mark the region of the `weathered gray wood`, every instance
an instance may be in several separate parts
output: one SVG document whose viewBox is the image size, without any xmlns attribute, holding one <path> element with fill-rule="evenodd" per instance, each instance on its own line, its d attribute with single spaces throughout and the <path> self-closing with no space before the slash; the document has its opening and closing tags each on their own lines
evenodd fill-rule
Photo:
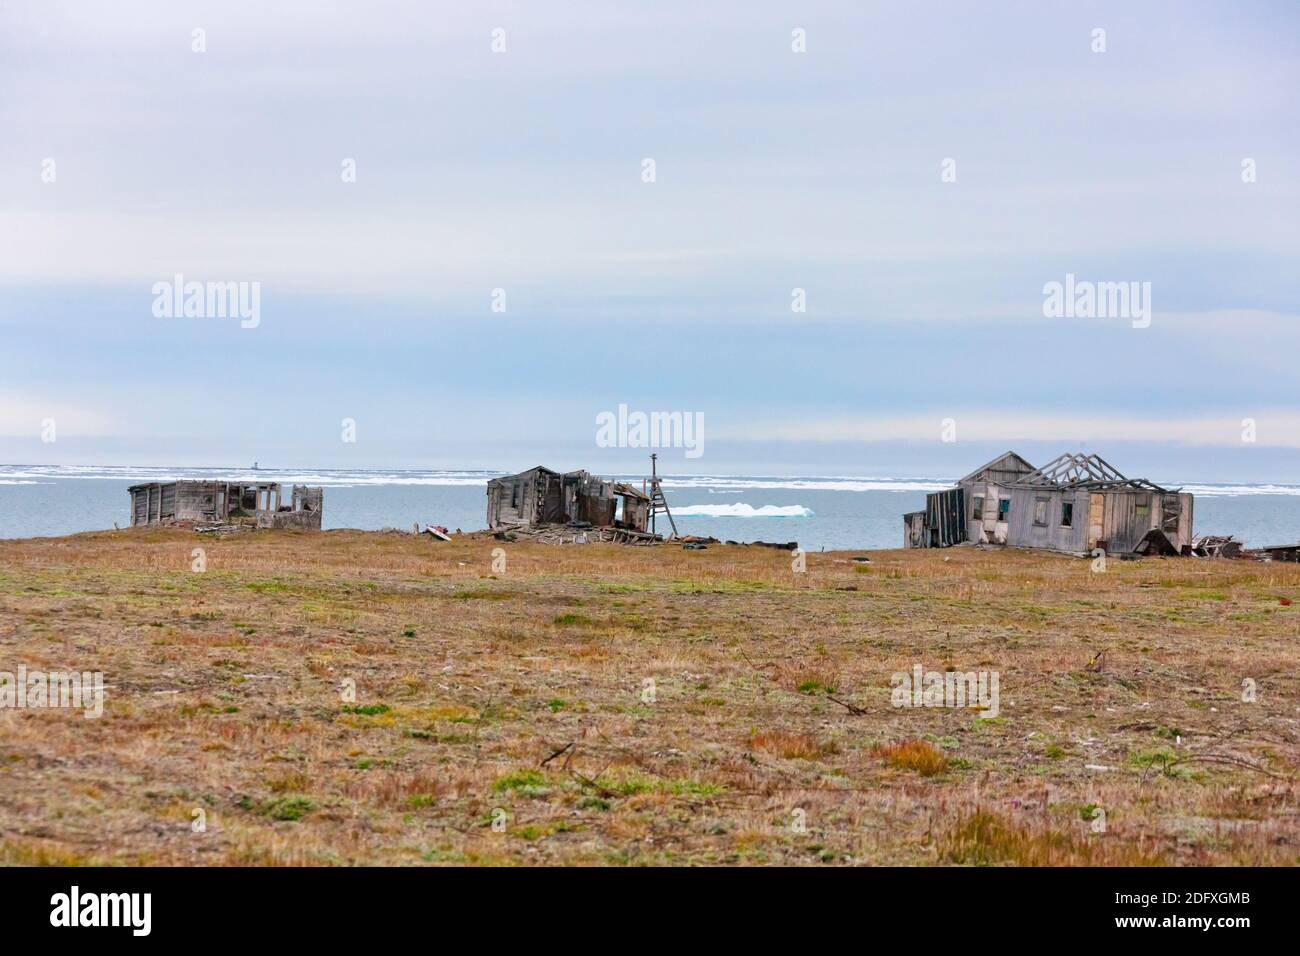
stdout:
<svg viewBox="0 0 1300 956">
<path fill-rule="evenodd" d="M 966 541 L 1081 553 L 1100 547 L 1114 553 L 1129 553 L 1153 530 L 1160 530 L 1180 552 L 1192 542 L 1193 495 L 1165 489 L 1145 479 L 1128 479 L 1097 455 L 1066 454 L 1038 470 L 1013 452 L 1008 452 L 958 481 L 956 489 L 965 490 Z M 953 541 L 941 518 L 944 503 L 951 490 L 928 494 L 926 511 L 904 515 L 907 547 L 945 546 Z M 1065 505 L 1071 506 L 1067 523 Z"/>
<path fill-rule="evenodd" d="M 292 491 L 292 505 L 284 507 L 281 486 L 273 482 L 248 483 L 188 480 L 179 480 L 174 482 L 141 484 L 130 487 L 132 525 L 178 522 L 212 524 L 247 523 L 257 527 L 286 527 L 320 529 L 323 506 L 323 489 L 294 485 Z"/>
<path fill-rule="evenodd" d="M 537 466 L 519 474 L 492 479 L 487 484 L 487 525 L 490 530 L 551 525 L 566 525 L 572 522 L 582 522 L 598 528 L 625 528 L 644 533 L 652 510 L 649 496 L 624 483 L 607 480 L 581 470 L 561 474 L 543 466 Z M 617 516 L 620 501 L 622 505 L 622 517 Z"/>
</svg>

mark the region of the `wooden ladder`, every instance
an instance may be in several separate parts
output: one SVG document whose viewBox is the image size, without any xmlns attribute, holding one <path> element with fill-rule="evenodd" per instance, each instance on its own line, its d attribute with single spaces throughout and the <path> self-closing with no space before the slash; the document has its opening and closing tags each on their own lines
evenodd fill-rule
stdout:
<svg viewBox="0 0 1300 956">
<path fill-rule="evenodd" d="M 672 532 L 669 541 L 679 536 L 676 526 L 665 497 L 662 492 L 660 480 L 657 476 L 657 454 L 652 453 L 650 457 L 652 461 L 652 475 L 649 480 L 650 504 L 650 531 L 655 534 L 656 526 L 656 516 L 661 513 L 667 516 Z"/>
</svg>

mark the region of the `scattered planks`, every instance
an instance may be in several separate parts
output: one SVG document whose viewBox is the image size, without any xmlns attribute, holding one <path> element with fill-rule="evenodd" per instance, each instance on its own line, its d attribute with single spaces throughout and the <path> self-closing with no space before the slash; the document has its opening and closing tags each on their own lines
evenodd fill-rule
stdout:
<svg viewBox="0 0 1300 956">
<path fill-rule="evenodd" d="M 624 528 L 604 527 L 586 527 L 569 525 L 551 524 L 543 525 L 509 527 L 498 531 L 493 535 L 497 540 L 510 541 L 522 540 L 550 544 L 617 543 L 638 546 L 661 544 L 663 540 L 661 535 Z"/>
<path fill-rule="evenodd" d="M 1233 536 L 1204 535 L 1194 539 L 1192 546 L 1192 555 L 1199 557 L 1222 558 L 1236 558 L 1242 556 L 1242 543 L 1235 540 Z"/>
</svg>

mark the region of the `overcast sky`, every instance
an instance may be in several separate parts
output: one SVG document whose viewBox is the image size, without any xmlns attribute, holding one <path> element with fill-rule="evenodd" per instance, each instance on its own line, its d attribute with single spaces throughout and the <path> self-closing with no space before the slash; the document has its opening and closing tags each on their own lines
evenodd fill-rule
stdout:
<svg viewBox="0 0 1300 956">
<path fill-rule="evenodd" d="M 609 0 L 511 3 L 39 3 L 0 4 L 0 462 L 423 467 L 636 467 L 643 451 L 595 447 L 595 415 L 618 407 L 703 413 L 705 454 L 664 453 L 670 472 L 954 473 L 1010 446 L 1040 458 L 1084 446 L 1127 470 L 1184 480 L 1300 480 L 1300 121 L 1300 8 L 1294 3 L 622 3 Z M 1070 274 L 1085 281 L 1150 283 L 1150 326 L 1119 317 L 1046 318 L 1043 287 Z M 260 283 L 260 320 L 155 316 L 153 285 L 179 274 L 196 281 Z M 342 441 L 342 419 L 356 420 L 356 443 Z M 793 289 L 805 290 L 807 311 L 792 311 Z M 505 289 L 505 313 L 492 311 L 493 289 Z M 952 418 L 956 442 L 942 442 L 942 420 Z"/>
</svg>

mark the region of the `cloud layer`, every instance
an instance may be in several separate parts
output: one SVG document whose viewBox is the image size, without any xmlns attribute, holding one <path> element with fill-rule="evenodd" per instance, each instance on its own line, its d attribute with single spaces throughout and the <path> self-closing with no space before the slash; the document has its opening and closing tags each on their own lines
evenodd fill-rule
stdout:
<svg viewBox="0 0 1300 956">
<path fill-rule="evenodd" d="M 281 4 L 265 7 L 158 1 L 105 5 L 17 2 L 0 9 L 0 375 L 0 460 L 218 463 L 273 456 L 303 464 L 514 466 L 551 447 L 594 452 L 594 415 L 618 406 L 703 412 L 709 427 L 708 466 L 762 459 L 805 466 L 808 445 L 937 443 L 940 419 L 955 418 L 961 442 L 1103 441 L 1233 447 L 1254 417 L 1259 447 L 1300 448 L 1300 403 L 1293 357 L 1300 348 L 1300 180 L 1293 98 L 1300 85 L 1300 18 L 1293 4 L 1258 4 L 1246 18 L 1211 3 L 1095 4 L 1085 12 L 1036 4 L 685 3 Z M 261 325 L 152 317 L 150 286 L 173 276 L 262 283 Z M 1043 318 L 1042 286 L 1065 276 L 1152 283 L 1153 324 Z M 340 447 L 342 418 L 358 421 L 357 447 Z M 40 421 L 59 419 L 58 445 L 40 442 Z M 807 53 L 791 51 L 793 29 L 806 31 Z M 493 289 L 506 290 L 507 312 L 491 311 Z M 792 290 L 803 289 L 808 311 L 791 312 Z M 1106 52 L 1093 52 L 1095 29 L 1106 30 Z M 505 53 L 492 52 L 493 30 L 504 30 Z"/>
</svg>

